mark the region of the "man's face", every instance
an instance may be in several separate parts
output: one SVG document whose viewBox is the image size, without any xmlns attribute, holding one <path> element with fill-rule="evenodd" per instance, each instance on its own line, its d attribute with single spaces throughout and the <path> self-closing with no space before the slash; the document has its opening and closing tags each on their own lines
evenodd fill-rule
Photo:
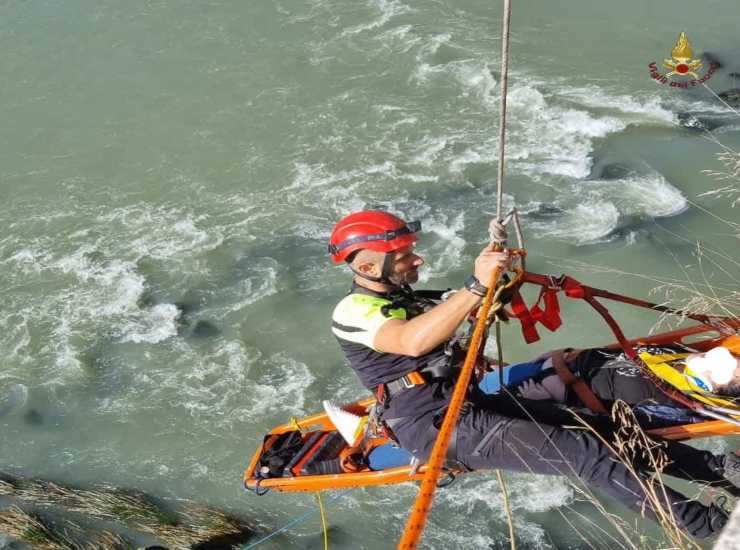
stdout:
<svg viewBox="0 0 740 550">
<path fill-rule="evenodd" d="M 395 284 L 412 284 L 417 282 L 419 277 L 418 272 L 418 268 L 424 264 L 424 260 L 414 252 L 414 247 L 411 245 L 395 252 L 393 264 L 392 272 L 389 278 Z"/>
</svg>

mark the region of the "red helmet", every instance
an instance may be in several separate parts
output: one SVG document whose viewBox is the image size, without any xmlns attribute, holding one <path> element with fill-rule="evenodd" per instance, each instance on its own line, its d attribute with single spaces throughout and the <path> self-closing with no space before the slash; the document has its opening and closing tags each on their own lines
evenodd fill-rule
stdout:
<svg viewBox="0 0 740 550">
<path fill-rule="evenodd" d="M 330 239 L 328 249 L 334 263 L 338 264 L 346 260 L 349 255 L 360 249 L 369 249 L 381 252 L 391 252 L 410 245 L 418 240 L 416 233 L 422 228 L 419 221 L 407 223 L 395 215 L 383 211 L 369 210 L 350 214 L 341 220 L 334 226 Z"/>
</svg>

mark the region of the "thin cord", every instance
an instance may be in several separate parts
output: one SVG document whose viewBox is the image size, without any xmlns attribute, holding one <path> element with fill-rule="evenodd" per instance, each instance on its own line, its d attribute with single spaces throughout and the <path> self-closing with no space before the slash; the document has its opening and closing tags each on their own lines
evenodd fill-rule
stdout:
<svg viewBox="0 0 740 550">
<path fill-rule="evenodd" d="M 325 509 L 321 492 L 318 490 L 315 494 L 319 507 L 320 516 L 322 525 L 324 545 L 324 550 L 329 550 L 328 531 L 326 517 Z"/>
<path fill-rule="evenodd" d="M 740 112 L 736 110 L 726 102 L 707 85 L 704 83 L 702 83 L 703 86 L 722 103 L 729 109 L 739 116 L 740 116 Z"/>
<path fill-rule="evenodd" d="M 291 521 L 288 524 L 260 539 L 255 542 L 241 548 L 241 550 L 249 550 L 286 531 L 303 522 L 316 512 L 316 510 L 312 509 Z M 350 491 L 345 491 L 336 495 L 329 499 L 329 502 L 332 502 L 347 494 Z"/>
</svg>

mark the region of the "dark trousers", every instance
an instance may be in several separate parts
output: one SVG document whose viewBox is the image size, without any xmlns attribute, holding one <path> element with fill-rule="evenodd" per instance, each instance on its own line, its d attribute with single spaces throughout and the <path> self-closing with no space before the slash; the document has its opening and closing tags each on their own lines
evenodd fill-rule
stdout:
<svg viewBox="0 0 740 550">
<path fill-rule="evenodd" d="M 463 412 L 458 423 L 456 442 L 456 459 L 471 470 L 498 469 L 549 475 L 562 475 L 581 480 L 590 488 L 596 489 L 617 500 L 638 513 L 644 509 L 645 495 L 638 481 L 596 436 L 581 428 L 567 428 L 562 426 L 576 426 L 577 422 L 568 410 L 551 402 L 515 400 L 505 396 L 488 396 L 476 394 Z M 721 482 L 722 463 L 713 454 L 678 443 L 666 443 L 666 452 L 672 463 L 663 471 L 678 477 L 715 483 Z M 713 536 L 720 525 L 713 525 L 709 508 L 667 487 L 666 491 L 675 519 L 686 532 L 698 538 Z M 402 445 L 422 458 L 427 458 L 436 437 L 434 426 L 440 423 L 440 415 L 427 414 L 423 417 L 399 419 L 393 422 L 393 429 Z M 583 410 L 584 416 L 608 440 L 614 429 L 607 417 L 589 415 Z M 646 464 L 634 464 L 643 477 L 647 470 Z"/>
</svg>

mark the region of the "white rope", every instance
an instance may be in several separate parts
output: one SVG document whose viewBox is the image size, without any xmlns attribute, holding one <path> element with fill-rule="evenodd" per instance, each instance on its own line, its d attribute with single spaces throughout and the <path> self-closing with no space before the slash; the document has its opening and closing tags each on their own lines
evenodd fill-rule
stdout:
<svg viewBox="0 0 740 550">
<path fill-rule="evenodd" d="M 504 8 L 502 28 L 501 75 L 501 99 L 499 123 L 499 151 L 497 181 L 497 210 L 496 219 L 491 222 L 489 230 L 492 242 L 502 247 L 506 246 L 507 236 L 505 226 L 513 217 L 520 246 L 522 246 L 522 237 L 515 208 L 504 220 L 502 216 L 503 204 L 503 189 L 506 125 L 506 115 L 508 80 L 509 37 L 510 33 L 511 0 L 504 0 Z M 516 550 L 516 542 L 511 508 L 509 502 L 507 489 L 501 470 L 495 470 L 500 486 L 509 529 L 510 546 L 511 550 Z M 501 323 L 497 320 L 495 324 L 499 364 L 499 374 L 501 386 L 503 388 L 503 357 L 501 327 Z"/>
<path fill-rule="evenodd" d="M 503 195 L 504 162 L 505 154 L 506 111 L 507 98 L 508 76 L 509 40 L 510 28 L 511 6 L 511 0 L 504 0 L 504 9 L 502 27 L 501 75 L 501 101 L 499 123 L 499 150 L 497 184 L 497 220 L 502 221 Z"/>
</svg>

